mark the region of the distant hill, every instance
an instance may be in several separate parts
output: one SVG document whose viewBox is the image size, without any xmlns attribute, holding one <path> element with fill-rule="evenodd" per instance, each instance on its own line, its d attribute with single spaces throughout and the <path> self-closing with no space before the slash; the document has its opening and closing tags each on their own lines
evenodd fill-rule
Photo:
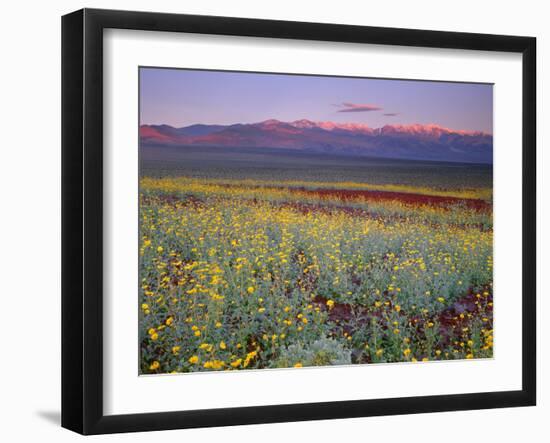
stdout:
<svg viewBox="0 0 550 443">
<path fill-rule="evenodd" d="M 482 132 L 455 130 L 435 125 L 387 125 L 380 128 L 372 128 L 363 124 L 350 123 L 316 122 L 303 119 L 291 122 L 271 120 L 250 124 L 216 125 L 207 125 L 199 124 L 178 128 L 167 125 L 141 125 L 140 130 L 140 140 L 142 144 L 179 146 L 183 149 L 187 146 L 238 147 L 263 149 L 274 148 L 304 152 L 327 153 L 332 154 L 418 160 L 426 160 L 491 164 L 493 160 L 493 136 Z"/>
</svg>

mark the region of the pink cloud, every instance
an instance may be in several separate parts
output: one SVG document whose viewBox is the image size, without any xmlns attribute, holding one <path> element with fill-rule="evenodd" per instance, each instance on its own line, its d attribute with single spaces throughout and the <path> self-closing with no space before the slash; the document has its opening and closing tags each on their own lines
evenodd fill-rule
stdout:
<svg viewBox="0 0 550 443">
<path fill-rule="evenodd" d="M 383 108 L 380 107 L 376 105 L 370 104 L 358 104 L 346 102 L 342 103 L 341 108 L 336 112 L 366 112 L 382 110 Z"/>
</svg>

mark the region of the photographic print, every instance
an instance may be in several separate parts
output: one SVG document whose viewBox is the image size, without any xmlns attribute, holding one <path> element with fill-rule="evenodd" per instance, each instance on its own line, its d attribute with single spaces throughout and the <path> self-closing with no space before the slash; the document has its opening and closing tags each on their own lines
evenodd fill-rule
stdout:
<svg viewBox="0 0 550 443">
<path fill-rule="evenodd" d="M 473 83 L 139 67 L 139 373 L 148 374 L 298 368 L 318 366 L 477 359 L 493 357 L 493 84 Z"/>
</svg>

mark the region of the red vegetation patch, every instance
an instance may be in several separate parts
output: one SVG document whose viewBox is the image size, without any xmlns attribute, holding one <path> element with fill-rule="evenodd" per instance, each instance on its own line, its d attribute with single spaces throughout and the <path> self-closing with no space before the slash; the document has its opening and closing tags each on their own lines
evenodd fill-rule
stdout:
<svg viewBox="0 0 550 443">
<path fill-rule="evenodd" d="M 479 199 L 467 199 L 456 197 L 439 196 L 401 192 L 369 190 L 353 190 L 331 189 L 318 189 L 314 190 L 303 188 L 294 188 L 294 190 L 304 193 L 322 197 L 335 197 L 342 201 L 353 200 L 361 197 L 371 201 L 399 201 L 407 204 L 437 206 L 448 206 L 460 204 L 464 205 L 469 209 L 480 211 L 490 210 L 492 203 Z"/>
<path fill-rule="evenodd" d="M 452 304 L 440 312 L 428 318 L 423 318 L 419 315 L 410 315 L 402 309 L 398 314 L 409 319 L 409 323 L 415 327 L 417 333 L 422 337 L 425 333 L 425 325 L 427 321 L 437 322 L 439 326 L 440 344 L 449 345 L 458 337 L 464 329 L 471 327 L 473 319 L 480 319 L 487 316 L 485 327 L 489 329 L 493 328 L 493 309 L 492 305 L 493 297 L 491 288 L 487 286 L 481 291 L 475 291 L 471 289 Z M 394 307 L 392 301 L 388 299 L 389 305 L 376 308 L 369 306 L 361 306 L 335 302 L 330 310 L 326 304 L 328 298 L 317 296 L 313 301 L 323 310 L 328 311 L 329 321 L 339 325 L 343 331 L 352 334 L 359 328 L 369 324 L 372 318 L 379 319 L 383 317 L 384 312 L 393 311 Z M 383 294 L 387 296 L 387 290 Z"/>
<path fill-rule="evenodd" d="M 487 316 L 487 322 L 486 327 L 492 330 L 493 308 L 493 296 L 490 288 L 486 287 L 483 291 L 477 292 L 470 289 L 467 294 L 463 296 L 450 306 L 439 314 L 437 318 L 440 325 L 440 333 L 448 342 L 464 328 L 471 326 L 471 318 L 479 318 Z M 480 294 L 488 294 L 483 296 Z"/>
</svg>

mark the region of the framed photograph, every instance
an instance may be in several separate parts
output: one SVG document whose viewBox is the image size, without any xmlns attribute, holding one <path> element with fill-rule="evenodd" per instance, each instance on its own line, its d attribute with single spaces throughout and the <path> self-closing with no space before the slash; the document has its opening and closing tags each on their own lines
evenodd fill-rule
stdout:
<svg viewBox="0 0 550 443">
<path fill-rule="evenodd" d="M 231 18 L 84 9 L 62 17 L 62 169 L 63 177 L 62 426 L 83 434 L 92 434 L 535 405 L 536 398 L 535 289 L 536 192 L 535 186 L 535 38 Z"/>
</svg>

